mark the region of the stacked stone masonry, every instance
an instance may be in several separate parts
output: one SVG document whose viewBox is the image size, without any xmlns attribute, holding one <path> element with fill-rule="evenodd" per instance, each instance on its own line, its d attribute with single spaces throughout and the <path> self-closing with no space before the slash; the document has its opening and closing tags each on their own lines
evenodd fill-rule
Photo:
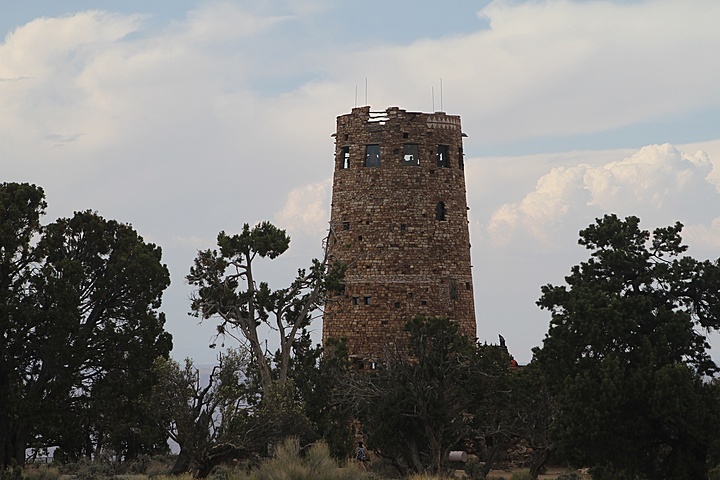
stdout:
<svg viewBox="0 0 720 480">
<path fill-rule="evenodd" d="M 432 114 L 409 112 L 392 106 L 384 112 L 372 112 L 368 106 L 353 109 L 352 113 L 338 116 L 337 123 L 329 245 L 330 259 L 348 264 L 344 292 L 330 297 L 325 308 L 322 339 L 346 337 L 351 357 L 371 361 L 381 358 L 385 349 L 395 347 L 404 336 L 404 325 L 416 315 L 446 317 L 459 323 L 461 331 L 474 338 L 476 332 L 462 141 L 460 117 L 438 112 Z"/>
</svg>

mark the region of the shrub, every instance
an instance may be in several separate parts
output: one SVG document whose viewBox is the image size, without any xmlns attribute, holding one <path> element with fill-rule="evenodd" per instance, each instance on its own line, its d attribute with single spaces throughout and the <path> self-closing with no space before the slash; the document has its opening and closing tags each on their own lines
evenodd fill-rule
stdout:
<svg viewBox="0 0 720 480">
<path fill-rule="evenodd" d="M 44 466 L 40 466 L 37 468 L 28 468 L 24 470 L 22 477 L 25 480 L 58 480 L 61 476 L 59 469 L 52 467 Z"/>
<path fill-rule="evenodd" d="M 529 471 L 523 471 L 521 472 L 514 472 L 511 477 L 511 480 L 530 480 L 531 478 Z"/>
<path fill-rule="evenodd" d="M 574 472 L 569 472 L 571 473 L 565 473 L 558 476 L 556 480 L 579 480 L 581 479 L 580 475 Z"/>
<path fill-rule="evenodd" d="M 251 480 L 360 480 L 369 478 L 368 474 L 354 467 L 340 468 L 335 460 L 330 455 L 328 445 L 323 442 L 318 442 L 311 447 L 304 457 L 300 456 L 301 451 L 299 440 L 293 437 L 287 440 L 277 448 L 275 457 L 262 463 L 260 467 L 249 474 L 247 478 Z"/>
<path fill-rule="evenodd" d="M 428 474 L 413 474 L 407 479 L 410 480 L 446 480 L 451 478 L 453 477 L 437 476 L 432 475 Z"/>
</svg>

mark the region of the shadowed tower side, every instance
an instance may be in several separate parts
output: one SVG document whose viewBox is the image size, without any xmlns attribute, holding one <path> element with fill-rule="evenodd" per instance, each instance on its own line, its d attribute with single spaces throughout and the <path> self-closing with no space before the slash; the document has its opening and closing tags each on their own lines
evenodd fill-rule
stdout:
<svg viewBox="0 0 720 480">
<path fill-rule="evenodd" d="M 394 346 L 398 338 L 404 337 L 404 325 L 416 315 L 450 318 L 458 323 L 462 332 L 475 339 L 476 333 L 462 140 L 460 117 L 443 113 L 416 113 L 392 107 L 383 112 L 371 112 L 368 106 L 353 109 L 351 113 L 337 117 L 335 156 L 329 243 L 330 259 L 348 264 L 344 292 L 328 299 L 323 320 L 323 340 L 347 337 L 350 355 L 359 360 L 380 359 L 385 348 Z"/>
</svg>

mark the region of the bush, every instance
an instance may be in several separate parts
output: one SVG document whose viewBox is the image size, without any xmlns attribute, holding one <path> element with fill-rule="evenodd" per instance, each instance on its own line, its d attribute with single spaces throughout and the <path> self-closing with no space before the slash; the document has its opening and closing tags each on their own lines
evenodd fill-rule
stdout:
<svg viewBox="0 0 720 480">
<path fill-rule="evenodd" d="M 326 443 L 320 441 L 312 446 L 302 458 L 299 440 L 293 437 L 287 440 L 277 448 L 275 457 L 262 463 L 258 469 L 252 472 L 245 478 L 251 480 L 360 480 L 369 478 L 368 474 L 353 466 L 340 468 L 335 460 L 330 456 L 329 449 Z"/>
<path fill-rule="evenodd" d="M 572 473 L 566 473 L 559 476 L 558 476 L 556 480 L 579 480 L 581 479 L 580 475 L 574 472 L 570 472 Z"/>
<path fill-rule="evenodd" d="M 711 480 L 720 480 L 720 466 L 716 466 L 716 467 L 710 469 L 708 473 L 708 479 Z"/>
<path fill-rule="evenodd" d="M 61 476 L 59 469 L 52 467 L 44 466 L 40 466 L 37 468 L 26 468 L 23 473 L 22 478 L 25 480 L 58 480 Z"/>
<path fill-rule="evenodd" d="M 514 472 L 511 477 L 511 480 L 530 480 L 531 478 L 529 471 L 523 471 L 521 472 Z"/>
</svg>

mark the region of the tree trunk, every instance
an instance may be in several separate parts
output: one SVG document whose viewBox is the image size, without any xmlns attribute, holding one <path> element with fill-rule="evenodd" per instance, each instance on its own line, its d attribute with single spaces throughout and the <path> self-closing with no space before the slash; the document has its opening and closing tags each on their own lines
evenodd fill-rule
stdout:
<svg viewBox="0 0 720 480">
<path fill-rule="evenodd" d="M 185 449 L 181 448 L 179 453 L 173 466 L 171 470 L 171 475 L 175 476 L 180 475 L 189 471 L 192 458 L 191 454 Z"/>
<path fill-rule="evenodd" d="M 535 450 L 530 460 L 530 467 L 529 471 L 531 480 L 538 480 L 538 476 L 542 471 L 546 464 L 549 453 L 549 448 L 540 448 Z"/>
</svg>

